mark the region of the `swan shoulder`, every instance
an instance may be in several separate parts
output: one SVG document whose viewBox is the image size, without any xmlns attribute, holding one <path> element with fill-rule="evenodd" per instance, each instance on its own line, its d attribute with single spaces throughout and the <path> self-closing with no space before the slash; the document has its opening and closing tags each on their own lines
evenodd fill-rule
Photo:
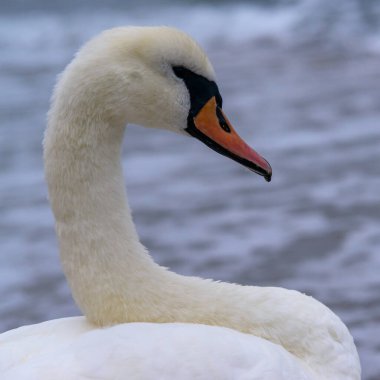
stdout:
<svg viewBox="0 0 380 380">
<path fill-rule="evenodd" d="M 133 323 L 117 325 L 105 328 L 95 328 L 82 317 L 74 317 L 55 320 L 35 325 L 22 327 L 0 335 L 0 372 L 4 375 L 3 380 L 17 379 L 40 380 L 50 379 L 61 380 L 74 380 L 95 379 L 99 380 L 124 379 L 160 379 L 164 380 L 175 379 L 187 380 L 191 379 L 286 380 L 315 379 L 298 360 L 281 347 L 265 340 L 226 328 L 193 324 L 169 323 L 165 324 L 143 323 Z"/>
</svg>

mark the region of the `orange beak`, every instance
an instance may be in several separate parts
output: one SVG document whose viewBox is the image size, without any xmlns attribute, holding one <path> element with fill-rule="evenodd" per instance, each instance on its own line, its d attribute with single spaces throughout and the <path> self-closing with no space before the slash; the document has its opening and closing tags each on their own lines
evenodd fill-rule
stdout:
<svg viewBox="0 0 380 380">
<path fill-rule="evenodd" d="M 232 126 L 220 107 L 217 105 L 215 97 L 212 97 L 200 110 L 197 115 L 193 118 L 193 124 L 186 129 L 192 136 L 197 138 L 203 142 L 215 151 L 232 159 L 253 171 L 263 176 L 268 182 L 271 180 L 272 172 L 270 164 L 261 156 L 257 152 L 251 148 L 241 139 Z"/>
</svg>

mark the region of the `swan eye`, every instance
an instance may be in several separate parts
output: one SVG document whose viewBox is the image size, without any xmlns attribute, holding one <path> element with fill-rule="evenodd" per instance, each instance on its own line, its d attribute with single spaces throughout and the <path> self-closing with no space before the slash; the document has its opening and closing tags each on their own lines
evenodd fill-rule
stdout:
<svg viewBox="0 0 380 380">
<path fill-rule="evenodd" d="M 218 107 L 222 108 L 222 98 L 219 92 L 219 90 L 215 82 L 208 79 L 201 75 L 197 74 L 191 70 L 185 67 L 181 66 L 173 66 L 173 71 L 175 75 L 179 78 L 183 80 L 189 92 L 190 96 L 191 106 L 190 112 L 194 117 L 212 97 L 215 97 Z"/>
<path fill-rule="evenodd" d="M 190 72 L 192 71 L 184 68 L 185 67 L 179 66 L 174 66 L 173 69 L 174 74 L 178 77 L 182 79 L 183 79 L 185 75 L 185 71 L 190 71 Z"/>
</svg>

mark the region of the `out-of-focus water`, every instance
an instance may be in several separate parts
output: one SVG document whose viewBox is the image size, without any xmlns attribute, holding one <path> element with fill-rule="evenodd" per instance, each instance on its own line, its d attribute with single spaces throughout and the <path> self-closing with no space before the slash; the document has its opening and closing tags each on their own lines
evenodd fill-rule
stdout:
<svg viewBox="0 0 380 380">
<path fill-rule="evenodd" d="M 271 162 L 274 172 L 271 184 L 209 150 L 197 141 L 164 132 L 128 127 L 123 158 L 130 201 L 141 238 L 157 261 L 177 272 L 248 284 L 271 285 L 297 289 L 314 296 L 332 308 L 349 325 L 360 351 L 364 372 L 363 379 L 374 380 L 380 377 L 380 115 L 380 64 L 379 7 L 371 1 L 276 1 L 271 7 L 259 8 L 258 4 L 206 4 L 185 2 L 155 7 L 147 1 L 140 6 L 114 0 L 106 9 L 98 3 L 60 2 L 59 10 L 41 0 L 31 7 L 20 1 L 0 5 L 0 298 L 0 330 L 78 313 L 60 268 L 52 217 L 47 200 L 43 172 L 41 143 L 49 97 L 56 77 L 83 42 L 101 30 L 112 26 L 129 24 L 148 25 L 166 24 L 176 26 L 190 33 L 204 46 L 215 67 L 227 114 L 242 136 Z"/>
</svg>

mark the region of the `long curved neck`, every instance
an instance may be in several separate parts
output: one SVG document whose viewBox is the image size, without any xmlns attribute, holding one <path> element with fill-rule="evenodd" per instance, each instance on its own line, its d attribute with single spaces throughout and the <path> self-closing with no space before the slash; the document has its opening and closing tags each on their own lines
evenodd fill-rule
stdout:
<svg viewBox="0 0 380 380">
<path fill-rule="evenodd" d="M 347 329 L 333 313 L 314 300 L 299 293 L 276 288 L 245 287 L 177 275 L 155 264 L 139 241 L 131 216 L 126 197 L 120 159 L 121 143 L 124 132 L 124 122 L 104 121 L 101 117 L 85 118 L 91 110 L 67 110 L 67 106 L 58 100 L 53 103 L 44 142 L 45 154 L 45 167 L 51 205 L 55 218 L 63 268 L 77 303 L 89 320 L 98 325 L 104 325 L 132 321 L 173 322 L 189 322 L 224 326 L 262 337 L 280 345 L 305 362 L 325 379 L 358 379 L 356 352 Z M 320 323 L 327 319 L 328 324 Z"/>
<path fill-rule="evenodd" d="M 59 240 L 61 260 L 65 274 L 71 287 L 75 300 L 86 316 L 95 323 L 100 324 L 117 323 L 128 314 L 123 300 L 124 292 L 134 292 L 130 285 L 134 283 L 138 284 L 143 276 L 149 276 L 150 272 L 158 268 L 139 241 L 127 201 L 120 160 L 121 144 L 125 127 L 121 125 L 108 125 L 97 120 L 81 120 L 77 118 L 61 119 L 58 112 L 53 112 L 50 117 L 44 143 L 45 153 L 45 169 L 51 205 L 55 217 L 57 235 Z"/>
</svg>

